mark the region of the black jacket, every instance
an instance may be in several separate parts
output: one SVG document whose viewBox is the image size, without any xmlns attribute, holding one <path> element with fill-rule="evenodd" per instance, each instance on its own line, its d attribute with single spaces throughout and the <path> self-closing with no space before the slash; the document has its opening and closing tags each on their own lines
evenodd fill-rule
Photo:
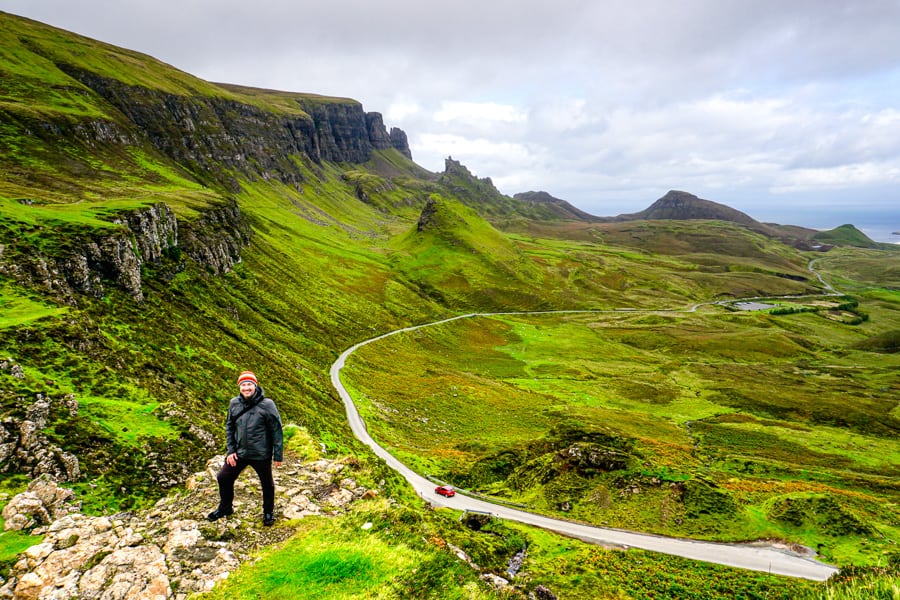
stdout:
<svg viewBox="0 0 900 600">
<path fill-rule="evenodd" d="M 253 395 L 246 400 L 240 395 L 231 399 L 226 418 L 226 454 L 229 455 L 236 452 L 239 458 L 247 460 L 273 460 L 280 463 L 283 459 L 283 436 L 281 419 L 274 401 L 264 397 L 263 389 L 258 385 Z"/>
</svg>

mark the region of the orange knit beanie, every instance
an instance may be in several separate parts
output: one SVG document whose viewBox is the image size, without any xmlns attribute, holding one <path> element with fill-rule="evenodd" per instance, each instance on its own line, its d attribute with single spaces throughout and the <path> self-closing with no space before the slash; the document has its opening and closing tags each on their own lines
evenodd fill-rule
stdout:
<svg viewBox="0 0 900 600">
<path fill-rule="evenodd" d="M 238 381 L 239 386 L 242 382 L 249 381 L 258 386 L 258 382 L 256 377 L 254 373 L 250 371 L 245 371 L 240 374 Z"/>
</svg>

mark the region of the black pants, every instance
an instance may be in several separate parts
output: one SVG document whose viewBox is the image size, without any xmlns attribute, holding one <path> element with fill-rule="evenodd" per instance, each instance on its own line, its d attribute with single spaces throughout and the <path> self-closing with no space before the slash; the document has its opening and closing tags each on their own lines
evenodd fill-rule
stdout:
<svg viewBox="0 0 900 600">
<path fill-rule="evenodd" d="M 263 512 L 269 514 L 274 513 L 274 506 L 275 486 L 273 476 L 271 460 L 262 460 L 258 461 L 242 459 L 238 457 L 236 465 L 232 467 L 226 462 L 217 475 L 220 499 L 219 509 L 229 514 L 233 509 L 232 505 L 234 497 L 234 483 L 242 471 L 248 466 L 252 467 L 258 475 L 262 489 L 263 499 Z"/>
</svg>

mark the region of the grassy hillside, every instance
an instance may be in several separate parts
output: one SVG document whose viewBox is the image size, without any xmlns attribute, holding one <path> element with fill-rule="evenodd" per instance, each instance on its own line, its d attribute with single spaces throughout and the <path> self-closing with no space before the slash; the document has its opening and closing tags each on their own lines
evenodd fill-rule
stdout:
<svg viewBox="0 0 900 600">
<path fill-rule="evenodd" d="M 819 242 L 864 248 L 876 248 L 880 246 L 851 224 L 845 224 L 831 230 L 818 232 L 812 235 L 812 239 Z"/>
<path fill-rule="evenodd" d="M 252 368 L 288 422 L 304 427 L 332 455 L 348 455 L 360 463 L 359 478 L 388 497 L 336 522 L 295 522 L 296 537 L 238 575 L 242 589 L 258 593 L 304 585 L 335 597 L 366 597 L 359 580 L 390 581 L 393 597 L 516 597 L 544 583 L 563 597 L 729 597 L 737 588 L 748 598 L 792 598 L 820 587 L 645 553 L 620 553 L 497 522 L 478 533 L 442 510 L 432 514 L 354 440 L 327 374 L 333 359 L 354 343 L 394 329 L 470 312 L 570 309 L 642 309 L 583 316 L 506 317 L 463 322 L 370 347 L 347 367 L 374 434 L 423 471 L 548 512 L 638 529 L 720 539 L 775 537 L 816 547 L 835 561 L 870 565 L 889 561 L 897 532 L 896 490 L 897 354 L 867 348 L 900 328 L 893 254 L 871 250 L 809 255 L 734 224 L 712 222 L 587 223 L 546 218 L 539 206 L 523 207 L 456 163 L 443 174 L 429 173 L 393 149 L 374 151 L 364 163 L 334 163 L 299 154 L 279 158 L 299 184 L 221 168 L 230 179 L 204 174 L 159 149 L 139 126 L 67 72 L 68 65 L 146 92 L 196 100 L 222 99 L 304 121 L 299 101 L 343 105 L 354 101 L 210 84 L 138 54 L 0 13 L 0 224 L 6 240 L 0 250 L 0 408 L 3 419 L 25 419 L 39 398 L 51 401 L 43 434 L 50 444 L 78 457 L 83 475 L 73 484 L 89 513 L 145 508 L 223 449 L 222 418 L 238 372 Z M 142 302 L 101 272 L 102 293 L 65 295 L 23 275 L 31 258 L 63 259 L 75 248 L 123 231 L 122 215 L 157 202 L 169 205 L 183 227 L 197 224 L 210 208 L 233 202 L 253 234 L 238 264 L 221 276 L 175 249 L 141 269 Z M 854 301 L 789 315 L 749 314 L 709 306 L 695 313 L 671 312 L 714 300 L 822 292 L 805 265 L 815 257 L 822 272 Z M 504 574 L 508 559 L 527 544 L 530 556 L 513 592 L 493 592 L 448 547 L 463 548 L 484 570 Z M 598 463 L 556 460 L 561 450 L 600 448 Z M 4 494 L 22 490 L 27 480 L 8 465 L 0 476 Z M 0 565 L 12 561 L 24 542 L 3 534 Z M 836 515 L 843 530 L 811 514 Z M 292 565 L 276 578 L 265 564 Z M 203 136 L 202 130 L 175 130 L 180 137 Z M 360 533 L 365 521 L 378 524 L 371 534 Z"/>
</svg>

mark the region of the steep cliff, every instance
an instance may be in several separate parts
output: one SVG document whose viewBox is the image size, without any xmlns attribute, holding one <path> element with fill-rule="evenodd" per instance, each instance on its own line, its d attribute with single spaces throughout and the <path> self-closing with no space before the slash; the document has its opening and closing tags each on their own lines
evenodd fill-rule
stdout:
<svg viewBox="0 0 900 600">
<path fill-rule="evenodd" d="M 220 97 L 184 96 L 127 84 L 61 63 L 59 68 L 106 100 L 130 121 L 159 151 L 188 170 L 201 181 L 218 183 L 235 192 L 239 187 L 239 176 L 272 180 L 298 186 L 304 179 L 293 159 L 305 156 L 314 161 L 362 163 L 370 159 L 372 150 L 392 148 L 395 140 L 406 140 L 402 131 L 392 138 L 385 127 L 380 113 L 365 113 L 358 102 L 296 94 L 295 103 L 303 112 L 282 113 L 264 109 L 251 103 Z M 226 89 L 245 95 L 254 91 L 247 87 L 221 85 Z M 409 149 L 406 145 L 400 150 L 409 156 Z"/>
<path fill-rule="evenodd" d="M 110 180 L 120 168 L 143 177 L 141 158 L 135 158 L 132 147 L 154 150 L 204 184 L 236 193 L 242 179 L 274 181 L 297 186 L 304 180 L 300 163 L 325 161 L 356 164 L 369 161 L 373 150 L 394 148 L 410 157 L 406 135 L 400 130 L 387 131 L 379 113 L 366 113 L 357 100 L 208 83 L 148 56 L 83 37 L 16 16 L 0 13 L 0 60 L 4 82 L 0 107 L 0 168 L 0 182 L 33 171 L 35 156 L 40 156 L 72 178 L 63 193 L 77 192 L 86 173 L 99 180 Z M 50 180 L 31 182 L 41 185 L 64 187 Z"/>
<path fill-rule="evenodd" d="M 392 147 L 398 150 L 408 159 L 412 160 L 412 155 L 409 147 L 407 135 L 404 131 L 396 127 L 392 127 L 389 134 L 391 141 Z"/>
</svg>

